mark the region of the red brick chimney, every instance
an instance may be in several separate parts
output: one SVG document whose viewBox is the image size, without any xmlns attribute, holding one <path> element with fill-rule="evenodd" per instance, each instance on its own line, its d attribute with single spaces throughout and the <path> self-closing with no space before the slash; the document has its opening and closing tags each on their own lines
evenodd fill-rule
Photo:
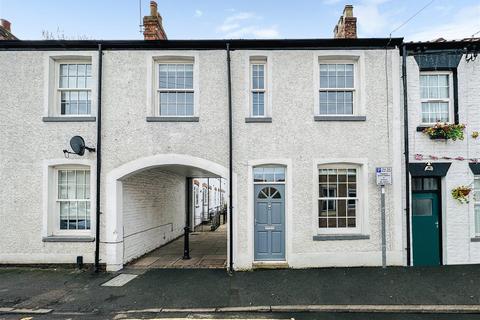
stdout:
<svg viewBox="0 0 480 320">
<path fill-rule="evenodd" d="M 0 40 L 18 40 L 11 32 L 11 23 L 8 21 L 4 19 L 0 19 Z"/>
<path fill-rule="evenodd" d="M 357 38 L 357 18 L 353 16 L 353 5 L 345 5 L 343 13 L 334 29 L 334 38 L 350 38 L 354 39 Z"/>
<path fill-rule="evenodd" d="M 157 3 L 154 1 L 150 1 L 150 16 L 144 16 L 143 20 L 144 30 L 143 35 L 144 33 L 144 40 L 167 40 L 167 36 L 163 28 L 162 22 L 162 18 L 157 9 Z"/>
</svg>

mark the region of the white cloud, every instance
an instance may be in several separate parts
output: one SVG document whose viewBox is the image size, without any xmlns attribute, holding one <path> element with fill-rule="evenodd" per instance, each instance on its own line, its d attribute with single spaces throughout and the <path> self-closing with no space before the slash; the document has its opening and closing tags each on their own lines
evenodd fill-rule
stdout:
<svg viewBox="0 0 480 320">
<path fill-rule="evenodd" d="M 198 9 L 196 9 L 194 15 L 196 17 L 201 17 L 203 15 L 203 11 L 202 11 Z"/>
<path fill-rule="evenodd" d="M 480 30 L 480 5 L 476 5 L 474 6 L 466 7 L 462 8 L 455 13 L 449 21 L 444 19 L 436 24 L 430 24 L 419 31 L 409 34 L 405 38 L 409 41 L 425 41 L 437 39 L 441 37 L 449 40 L 462 39 L 470 36 L 476 31 Z"/>
<path fill-rule="evenodd" d="M 239 13 L 232 15 L 228 17 L 224 20 L 224 24 L 229 24 L 240 21 L 245 20 L 253 19 L 257 19 L 260 17 L 257 17 L 254 13 L 250 12 L 239 12 Z"/>
<path fill-rule="evenodd" d="M 278 25 L 267 26 L 259 25 L 259 23 L 263 18 L 252 12 L 239 12 L 225 18 L 222 24 L 217 27 L 217 32 L 221 33 L 224 38 L 275 38 L 279 37 Z"/>
<path fill-rule="evenodd" d="M 276 26 L 267 27 L 265 28 L 261 28 L 253 26 L 246 26 L 248 27 L 243 27 L 235 30 L 229 33 L 225 34 L 225 38 L 246 38 L 250 37 L 259 38 L 279 38 L 279 33 Z"/>
</svg>

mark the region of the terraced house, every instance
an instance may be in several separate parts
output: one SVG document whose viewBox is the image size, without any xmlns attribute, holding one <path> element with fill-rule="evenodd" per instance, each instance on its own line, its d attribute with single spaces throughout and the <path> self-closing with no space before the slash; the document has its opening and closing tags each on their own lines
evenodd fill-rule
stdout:
<svg viewBox="0 0 480 320">
<path fill-rule="evenodd" d="M 410 173 L 417 163 L 412 157 L 420 143 L 412 145 L 416 138 L 426 147 L 434 143 L 416 131 L 416 126 L 431 125 L 441 112 L 428 95 L 419 97 L 418 84 L 434 78 L 443 88 L 453 83 L 436 73 L 418 71 L 413 55 L 415 44 L 404 45 L 401 38 L 357 38 L 353 8 L 347 5 L 330 39 L 254 40 L 168 40 L 155 2 L 151 1 L 151 15 L 144 17 L 144 41 L 28 41 L 12 40 L 0 41 L 1 137 L 5 149 L 0 158 L 2 237 L 0 241 L 0 264 L 70 264 L 83 262 L 115 271 L 127 265 L 146 267 L 217 267 L 239 270 L 266 267 L 291 267 L 366 266 L 418 264 L 417 210 L 423 204 L 416 191 L 429 191 L 435 180 L 424 179 L 424 163 L 421 174 Z M 455 220 L 466 226 L 464 207 L 452 207 L 465 217 L 451 217 L 444 251 L 452 254 L 438 263 L 474 263 L 473 221 L 468 228 L 455 228 Z M 380 187 L 376 182 L 376 168 L 387 168 L 393 183 Z M 478 95 L 467 95 L 467 88 L 457 90 L 466 96 L 460 100 L 473 108 Z M 478 74 L 478 63 L 460 63 L 465 73 Z M 458 75 L 458 88 L 469 82 Z M 454 253 L 458 245 L 464 245 L 464 253 Z M 449 181 L 442 195 L 448 197 Z M 451 100 L 448 113 L 457 104 Z M 453 82 L 455 72 L 447 74 Z M 435 43 L 441 48 L 449 43 Z"/>
<path fill-rule="evenodd" d="M 477 133 L 480 129 L 480 115 L 478 111 L 480 103 L 480 62 L 476 60 L 480 47 L 480 39 L 469 38 L 462 41 L 445 41 L 441 39 L 435 42 L 415 43 L 406 43 L 404 52 L 405 70 L 405 102 L 408 115 L 405 125 L 408 130 L 406 155 L 408 184 L 407 198 L 411 207 L 410 214 L 407 218 L 409 231 L 407 237 L 412 253 L 408 260 L 414 265 L 431 265 L 480 263 L 480 146 Z"/>
</svg>

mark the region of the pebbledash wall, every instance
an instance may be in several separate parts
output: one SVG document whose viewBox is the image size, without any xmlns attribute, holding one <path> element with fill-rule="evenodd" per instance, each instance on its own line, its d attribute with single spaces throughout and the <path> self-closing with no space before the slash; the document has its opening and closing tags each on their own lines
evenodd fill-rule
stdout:
<svg viewBox="0 0 480 320">
<path fill-rule="evenodd" d="M 91 192 L 94 196 L 95 155 L 87 153 L 83 158 L 75 157 L 66 160 L 61 150 L 68 147 L 68 142 L 73 133 L 83 136 L 88 145 L 96 145 L 95 132 L 96 124 L 92 122 L 56 123 L 47 123 L 42 121 L 42 117 L 46 115 L 44 111 L 45 92 L 47 75 L 46 65 L 48 61 L 47 52 L 37 51 L 2 51 L 0 55 L 0 77 L 1 99 L 0 116 L 2 120 L 0 125 L 1 141 L 5 148 L 0 155 L 0 177 L 3 182 L 0 188 L 0 223 L 2 230 L 2 238 L 0 242 L 0 263 L 75 263 L 77 255 L 83 255 L 87 263 L 93 262 L 94 243 L 93 239 L 86 239 L 87 242 L 43 242 L 43 238 L 48 236 L 46 219 L 48 179 L 48 168 L 54 165 L 68 163 L 89 165 L 91 169 Z M 92 216 L 92 231 L 95 227 L 94 214 Z M 94 201 L 91 210 L 95 210 Z M 96 77 L 96 70 L 92 72 Z"/>
<path fill-rule="evenodd" d="M 401 172 L 400 62 L 398 49 L 347 48 L 342 50 L 324 48 L 320 50 L 232 50 L 232 74 L 234 178 L 234 267 L 239 270 L 253 268 L 253 167 L 268 164 L 286 166 L 286 262 L 292 268 L 335 266 L 372 266 L 381 264 L 380 191 L 375 182 L 375 166 L 393 166 L 393 185 L 386 187 L 387 233 L 387 264 L 404 265 Z M 154 188 L 164 186 L 160 159 L 185 159 L 185 163 L 205 164 L 204 169 L 227 178 L 228 158 L 228 109 L 226 50 L 172 50 L 105 50 L 103 57 L 102 105 L 101 241 L 100 252 L 101 263 L 110 263 L 112 271 L 143 252 L 133 249 L 144 245 L 146 251 L 161 243 L 163 239 L 152 239 L 147 236 L 130 237 L 123 242 L 125 236 L 162 219 L 152 216 L 137 224 L 127 223 L 137 212 L 136 204 L 143 205 Z M 85 157 L 72 156 L 65 160 L 62 149 L 68 148 L 68 141 L 74 135 L 83 135 L 88 145 L 95 146 L 95 122 L 44 122 L 41 117 L 48 117 L 49 62 L 52 57 L 88 57 L 92 58 L 93 82 L 97 81 L 97 51 L 13 51 L 0 51 L 1 117 L 2 144 L 10 147 L 1 157 L 1 215 L 3 230 L 0 249 L 0 263 L 74 263 L 76 256 L 82 255 L 87 263 L 93 262 L 95 220 L 93 201 L 91 234 L 80 242 L 50 242 L 46 219 L 50 209 L 46 203 L 52 191 L 48 181 L 48 170 L 53 166 L 66 163 L 89 165 L 92 173 L 92 192 L 94 196 L 95 153 L 86 153 Z M 318 169 L 321 164 L 358 164 L 360 197 L 358 233 L 344 237 L 340 234 L 322 234 L 318 228 Z M 195 115 L 199 122 L 147 122 L 145 118 L 152 116 L 153 66 L 157 57 L 188 57 L 194 60 Z M 317 116 L 318 100 L 318 63 L 323 59 L 330 61 L 355 61 L 358 99 L 355 106 L 357 112 L 355 121 L 328 120 Z M 249 70 L 251 57 L 266 59 L 268 111 L 271 122 L 249 122 Z M 145 175 L 141 170 L 158 168 L 148 187 L 144 184 Z M 180 194 L 183 178 L 169 175 L 175 182 L 175 192 Z M 122 188 L 121 197 L 112 201 L 112 191 Z M 178 235 L 179 220 L 166 240 Z M 118 207 L 123 207 L 123 218 L 115 217 Z M 181 206 L 172 205 L 172 209 L 181 210 Z"/>
<path fill-rule="evenodd" d="M 410 163 L 425 163 L 430 160 L 434 167 L 436 162 L 449 162 L 451 165 L 445 177 L 441 178 L 441 197 L 442 205 L 441 210 L 442 220 L 443 264 L 459 264 L 480 263 L 480 242 L 475 233 L 475 225 L 474 198 L 470 196 L 470 204 L 461 204 L 451 196 L 451 190 L 458 186 L 465 185 L 473 187 L 474 176 L 469 166 L 469 161 L 449 160 L 441 159 L 447 157 L 454 158 L 460 157 L 467 158 L 480 158 L 480 145 L 477 139 L 472 138 L 472 132 L 480 130 L 480 115 L 479 111 L 480 99 L 479 91 L 480 85 L 480 64 L 478 60 L 467 62 L 466 55 L 460 53 L 457 70 L 458 80 L 458 122 L 466 125 L 464 139 L 455 141 L 447 140 L 432 140 L 422 132 L 418 132 L 417 127 L 421 125 L 420 70 L 418 63 L 413 56 L 407 57 L 409 131 Z M 449 51 L 437 51 L 438 55 L 450 55 Z M 441 69 L 445 66 L 433 64 L 433 68 Z M 417 157 L 414 155 L 423 155 L 423 160 Z M 430 154 L 440 159 L 431 159 Z M 452 77 L 449 84 L 453 86 Z M 452 97 L 452 104 L 456 97 Z M 453 104 L 449 107 L 453 108 Z"/>
<path fill-rule="evenodd" d="M 289 266 L 295 268 L 335 266 L 372 266 L 381 264 L 380 189 L 375 183 L 375 167 L 386 166 L 394 167 L 393 185 L 387 187 L 387 263 L 392 266 L 405 264 L 402 241 L 401 162 L 400 112 L 399 79 L 399 53 L 397 49 L 381 50 L 321 50 L 235 51 L 232 55 L 232 87 L 235 110 L 234 133 L 234 169 L 238 176 L 238 187 L 234 234 L 236 252 L 234 256 L 236 268 L 247 269 L 252 267 L 254 244 L 253 167 L 272 163 L 286 167 L 286 260 Z M 340 166 L 347 164 L 358 164 L 360 169 L 359 182 L 361 207 L 357 212 L 360 228 L 351 238 L 341 229 L 334 233 L 323 233 L 318 227 L 318 166 L 329 164 Z M 356 114 L 364 121 L 335 121 L 318 117 L 318 63 L 324 61 L 355 61 L 358 101 Z M 249 101 L 248 83 L 245 79 L 249 72 L 250 57 L 265 57 L 267 66 L 267 109 L 272 123 L 252 123 L 247 121 Z"/>
</svg>

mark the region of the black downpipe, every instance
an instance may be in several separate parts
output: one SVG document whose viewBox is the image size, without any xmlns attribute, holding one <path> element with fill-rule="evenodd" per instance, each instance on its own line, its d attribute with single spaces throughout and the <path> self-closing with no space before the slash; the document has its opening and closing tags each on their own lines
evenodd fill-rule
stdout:
<svg viewBox="0 0 480 320">
<path fill-rule="evenodd" d="M 409 162 L 409 144 L 408 111 L 407 78 L 407 71 L 406 67 L 407 61 L 407 49 L 404 43 L 402 51 L 402 70 L 403 92 L 404 114 L 404 150 L 405 172 L 405 188 L 406 192 L 405 197 L 406 228 L 407 244 L 406 242 L 407 258 L 407 265 L 410 266 L 411 256 L 410 229 L 410 185 Z"/>
<path fill-rule="evenodd" d="M 186 178 L 186 215 L 185 219 L 184 236 L 184 247 L 183 260 L 187 260 L 191 258 L 189 252 L 190 252 L 189 241 L 189 237 L 191 221 L 192 191 L 192 179 L 190 178 Z"/>
<path fill-rule="evenodd" d="M 96 227 L 95 246 L 95 250 L 94 271 L 99 273 L 99 260 L 100 232 L 100 217 L 101 213 L 100 208 L 101 201 L 100 200 L 101 162 L 101 112 L 102 76 L 102 59 L 103 53 L 102 48 L 102 44 L 98 44 L 98 76 L 97 109 L 97 135 L 96 158 Z"/>
<path fill-rule="evenodd" d="M 227 41 L 226 45 L 227 57 L 227 65 L 228 87 L 228 96 L 229 118 L 229 213 L 230 211 L 229 220 L 229 235 L 230 233 L 229 250 L 230 253 L 229 258 L 229 271 L 233 273 L 233 112 L 232 108 L 231 85 L 231 68 L 230 49 L 230 45 Z"/>
</svg>

